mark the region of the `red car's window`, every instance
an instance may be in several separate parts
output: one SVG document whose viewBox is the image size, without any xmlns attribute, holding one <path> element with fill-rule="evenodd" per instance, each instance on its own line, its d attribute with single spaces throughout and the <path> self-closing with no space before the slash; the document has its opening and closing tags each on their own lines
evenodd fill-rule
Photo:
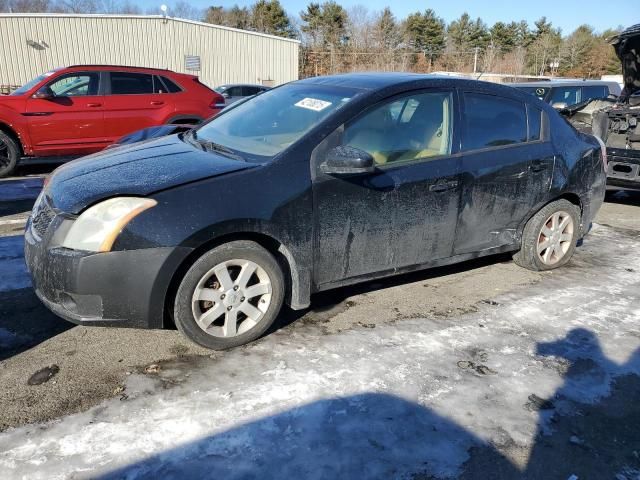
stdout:
<svg viewBox="0 0 640 480">
<path fill-rule="evenodd" d="M 140 94 L 150 94 L 154 93 L 153 76 L 148 74 L 121 72 L 111 72 L 111 95 L 117 95 Z"/>
</svg>

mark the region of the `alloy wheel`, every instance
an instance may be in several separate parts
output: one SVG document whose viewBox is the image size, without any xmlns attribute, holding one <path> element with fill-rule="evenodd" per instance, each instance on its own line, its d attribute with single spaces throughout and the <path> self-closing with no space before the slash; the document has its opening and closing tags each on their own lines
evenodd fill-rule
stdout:
<svg viewBox="0 0 640 480">
<path fill-rule="evenodd" d="M 192 311 L 197 325 L 208 334 L 217 337 L 234 337 L 245 333 L 252 329 L 262 321 L 271 303 L 272 289 L 271 280 L 265 270 L 257 264 L 251 261 L 242 259 L 232 259 L 219 264 L 207 272 L 199 281 L 192 296 Z"/>
<path fill-rule="evenodd" d="M 569 250 L 574 237 L 574 223 L 573 219 L 569 213 L 564 211 L 557 211 L 552 214 L 544 223 L 538 236 L 537 249 L 537 253 L 540 260 L 547 265 L 553 265 L 561 261 Z"/>
<path fill-rule="evenodd" d="M 0 140 L 0 169 L 8 166 L 12 163 L 11 162 L 9 147 L 1 138 Z"/>
</svg>

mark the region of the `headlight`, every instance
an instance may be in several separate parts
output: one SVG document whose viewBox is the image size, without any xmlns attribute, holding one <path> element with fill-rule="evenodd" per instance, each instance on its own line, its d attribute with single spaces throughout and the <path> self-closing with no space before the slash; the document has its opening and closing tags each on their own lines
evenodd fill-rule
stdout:
<svg viewBox="0 0 640 480">
<path fill-rule="evenodd" d="M 136 216 L 145 210 L 157 205 L 156 200 L 134 197 L 119 197 L 106 200 L 89 208 L 76 219 L 62 242 L 62 246 L 71 249 L 99 252 L 106 252 L 110 251 L 116 238 L 125 226 Z"/>
</svg>

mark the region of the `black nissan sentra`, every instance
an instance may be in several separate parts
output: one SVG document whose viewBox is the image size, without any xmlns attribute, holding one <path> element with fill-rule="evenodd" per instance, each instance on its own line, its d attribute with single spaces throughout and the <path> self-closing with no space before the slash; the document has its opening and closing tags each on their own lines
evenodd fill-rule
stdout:
<svg viewBox="0 0 640 480">
<path fill-rule="evenodd" d="M 50 309 L 67 320 L 84 325 L 161 328 L 174 323 L 183 334 L 200 345 L 215 349 L 237 346 L 258 338 L 271 326 L 285 302 L 295 309 L 307 308 L 316 292 L 377 278 L 503 252 L 512 252 L 515 263 L 531 270 L 549 270 L 567 263 L 604 200 L 606 159 L 598 139 L 577 132 L 550 107 L 534 97 L 510 87 L 469 80 L 405 74 L 356 74 L 303 80 L 273 89 L 227 111 L 194 130 L 119 147 L 67 164 L 54 172 L 34 207 L 26 232 L 26 258 L 37 294 Z"/>
</svg>

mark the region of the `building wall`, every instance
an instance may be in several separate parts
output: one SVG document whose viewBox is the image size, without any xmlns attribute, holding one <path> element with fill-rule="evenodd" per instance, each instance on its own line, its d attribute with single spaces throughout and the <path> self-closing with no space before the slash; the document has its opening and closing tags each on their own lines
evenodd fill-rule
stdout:
<svg viewBox="0 0 640 480">
<path fill-rule="evenodd" d="M 212 87 L 223 83 L 262 83 L 278 85 L 298 78 L 298 58 L 299 42 L 277 37 L 185 20 L 148 16 L 86 15 L 18 15 L 0 14 L 0 85 L 20 85 L 40 74 L 53 68 L 76 64 L 108 64 L 163 68 L 198 75 L 202 81 Z M 185 55 L 200 55 L 201 71 L 190 71 L 185 68 Z"/>
</svg>

